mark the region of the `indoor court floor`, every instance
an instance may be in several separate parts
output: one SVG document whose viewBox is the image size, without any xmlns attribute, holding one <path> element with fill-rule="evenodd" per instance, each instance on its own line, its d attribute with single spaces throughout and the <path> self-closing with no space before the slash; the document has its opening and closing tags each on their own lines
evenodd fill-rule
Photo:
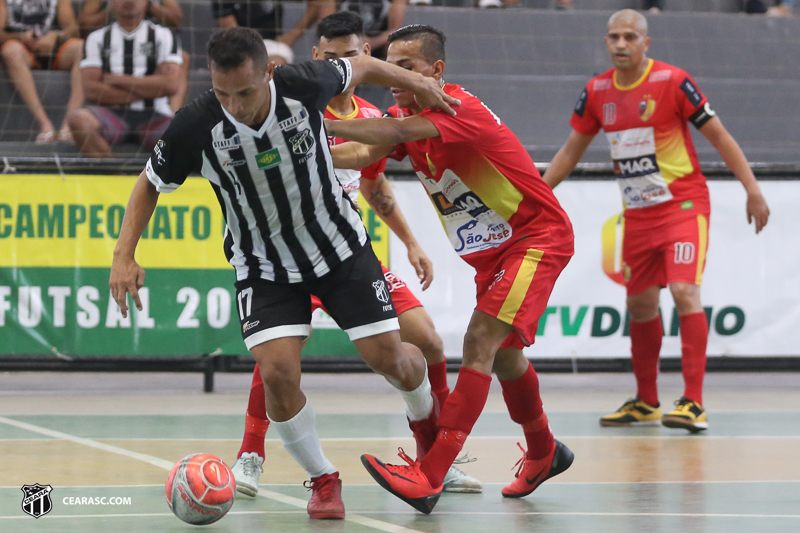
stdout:
<svg viewBox="0 0 800 533">
<path fill-rule="evenodd" d="M 800 531 L 800 375 L 789 373 L 719 373 L 707 375 L 705 401 L 711 429 L 700 435 L 660 427 L 600 428 L 596 419 L 618 407 L 634 391 L 632 374 L 541 374 L 542 394 L 554 434 L 575 452 L 573 467 L 524 499 L 502 499 L 500 489 L 513 479 L 522 431 L 509 420 L 496 379 L 486 409 L 464 449 L 477 460 L 462 467 L 485 483 L 484 494 L 444 494 L 430 516 L 420 514 L 375 484 L 358 461 L 361 453 L 371 453 L 388 462 L 398 462 L 397 447 L 414 450 L 400 396 L 379 377 L 371 374 L 306 374 L 302 384 L 316 412 L 318 429 L 326 454 L 341 471 L 346 521 L 311 521 L 304 510 L 309 494 L 302 485 L 306 475 L 283 449 L 273 431 L 267 434 L 267 456 L 258 498 L 238 497 L 228 516 L 204 530 L 218 532 L 471 532 L 756 533 Z M 170 466 L 185 455 L 198 452 L 213 453 L 232 465 L 239 447 L 250 380 L 249 374 L 216 374 L 217 393 L 203 394 L 200 374 L 164 374 L 44 373 L 0 373 L 0 532 L 178 532 L 198 530 L 174 517 L 165 503 L 163 484 Z M 52 512 L 36 520 L 22 511 L 22 485 L 51 485 Z M 681 374 L 669 373 L 660 376 L 662 406 L 668 406 L 681 395 Z M 72 498 L 127 497 L 129 505 L 68 505 Z"/>
</svg>

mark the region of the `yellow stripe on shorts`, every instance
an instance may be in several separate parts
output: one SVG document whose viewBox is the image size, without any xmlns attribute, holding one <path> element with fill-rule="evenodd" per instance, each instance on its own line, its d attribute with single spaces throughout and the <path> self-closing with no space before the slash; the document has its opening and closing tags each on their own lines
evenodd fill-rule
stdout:
<svg viewBox="0 0 800 533">
<path fill-rule="evenodd" d="M 506 298 L 497 317 L 501 321 L 509 324 L 513 324 L 515 318 L 523 302 L 532 282 L 539 263 L 543 256 L 544 252 L 540 250 L 533 249 L 529 249 L 522 261 L 519 269 Z"/>
<path fill-rule="evenodd" d="M 698 248 L 697 267 L 695 284 L 699 285 L 701 284 L 706 256 L 708 243 L 708 219 L 703 215 L 697 215 L 699 240 L 698 238 Z"/>
</svg>

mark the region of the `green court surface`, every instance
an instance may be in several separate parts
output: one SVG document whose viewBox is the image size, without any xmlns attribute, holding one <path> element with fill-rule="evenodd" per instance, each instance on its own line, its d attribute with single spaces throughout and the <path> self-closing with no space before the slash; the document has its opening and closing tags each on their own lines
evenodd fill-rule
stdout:
<svg viewBox="0 0 800 533">
<path fill-rule="evenodd" d="M 201 530 L 217 532 L 456 532 L 541 532 L 685 533 L 800 532 L 800 410 L 720 411 L 711 414 L 711 430 L 699 436 L 655 426 L 632 429 L 598 427 L 596 412 L 554 412 L 549 415 L 553 432 L 575 452 L 576 460 L 572 468 L 522 500 L 503 499 L 499 490 L 512 479 L 521 434 L 505 413 L 484 412 L 465 448 L 479 460 L 463 468 L 485 482 L 484 494 L 444 494 L 431 516 L 420 514 L 373 483 L 357 461 L 360 453 L 374 453 L 393 463 L 397 446 L 412 446 L 404 416 L 392 414 L 319 414 L 316 420 L 325 451 L 342 472 L 346 521 L 309 520 L 304 508 L 310 493 L 302 487 L 303 473 L 282 450 L 274 432 L 268 434 L 267 461 L 258 498 L 239 497 L 227 517 Z M 174 518 L 166 504 L 163 483 L 168 467 L 183 455 L 203 451 L 218 454 L 231 465 L 238 449 L 243 417 L 234 415 L 157 416 L 11 415 L 0 417 L 0 448 L 6 455 L 0 492 L 0 532 L 168 532 L 201 531 Z M 52 484 L 52 512 L 36 520 L 21 511 L 22 484 Z M 129 505 L 68 505 L 70 498 L 129 498 Z"/>
</svg>

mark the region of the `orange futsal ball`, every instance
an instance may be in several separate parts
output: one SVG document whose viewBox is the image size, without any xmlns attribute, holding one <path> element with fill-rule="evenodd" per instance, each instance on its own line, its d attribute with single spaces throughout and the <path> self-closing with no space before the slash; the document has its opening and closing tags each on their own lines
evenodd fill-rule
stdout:
<svg viewBox="0 0 800 533">
<path fill-rule="evenodd" d="M 185 522 L 195 525 L 204 525 L 214 523 L 223 517 L 232 507 L 236 490 L 234 477 L 229 467 L 218 457 L 208 454 L 193 454 L 185 457 L 176 463 L 169 473 L 166 484 L 166 497 L 168 505 L 175 515 Z"/>
</svg>

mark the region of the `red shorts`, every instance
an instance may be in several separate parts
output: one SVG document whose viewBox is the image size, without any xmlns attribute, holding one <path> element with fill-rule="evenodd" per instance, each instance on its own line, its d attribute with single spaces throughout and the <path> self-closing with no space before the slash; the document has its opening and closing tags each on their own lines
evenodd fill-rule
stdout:
<svg viewBox="0 0 800 533">
<path fill-rule="evenodd" d="M 401 280 L 386 267 L 382 263 L 381 265 L 396 312 L 398 316 L 407 311 L 414 308 L 423 306 L 410 290 L 405 283 Z M 317 297 L 312 295 L 311 297 L 312 305 L 312 312 L 320 308 L 325 310 L 321 302 Z"/>
<path fill-rule="evenodd" d="M 513 326 L 513 330 L 500 346 L 521 348 L 533 344 L 539 321 L 547 306 L 548 300 L 558 277 L 573 255 L 572 242 L 567 245 L 541 248 L 519 248 L 506 253 L 492 271 L 478 272 L 475 278 L 477 289 L 477 304 L 476 309 L 495 317 L 504 322 Z"/>
<path fill-rule="evenodd" d="M 623 271 L 628 295 L 635 295 L 652 286 L 666 287 L 670 282 L 682 282 L 700 285 L 705 265 L 708 239 L 709 214 L 699 214 L 692 217 L 660 221 L 656 224 L 646 220 L 625 220 L 622 251 Z"/>
</svg>

